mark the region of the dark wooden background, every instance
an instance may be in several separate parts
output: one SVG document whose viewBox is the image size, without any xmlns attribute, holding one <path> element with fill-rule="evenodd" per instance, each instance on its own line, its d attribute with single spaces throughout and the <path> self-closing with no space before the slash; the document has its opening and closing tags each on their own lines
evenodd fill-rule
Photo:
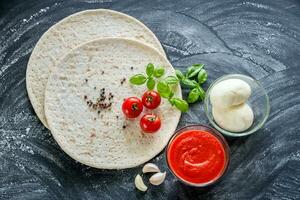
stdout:
<svg viewBox="0 0 300 200">
<path fill-rule="evenodd" d="M 0 0 L 0 199 L 56 199 L 60 200 L 67 199 L 240 199 L 300 199 L 300 63 L 300 2 L 295 0 L 227 0 L 188 0 L 152 0 L 70 0 L 66 1 L 52 0 Z M 271 112 L 270 117 L 263 129 L 248 138 L 229 140 L 232 157 L 228 173 L 221 182 L 212 187 L 204 189 L 196 189 L 180 184 L 168 171 L 166 183 L 159 187 L 151 187 L 146 194 L 136 191 L 133 183 L 134 177 L 142 168 L 114 171 L 93 169 L 77 163 L 62 152 L 53 139 L 49 131 L 42 126 L 34 112 L 28 98 L 25 85 L 25 76 L 26 66 L 31 52 L 41 35 L 51 26 L 63 18 L 78 11 L 96 8 L 107 8 L 123 12 L 133 16 L 144 22 L 158 37 L 165 49 L 169 59 L 176 68 L 183 69 L 190 64 L 204 62 L 209 74 L 208 84 L 221 75 L 228 73 L 240 73 L 252 76 L 260 81 L 266 89 L 271 99 Z M 207 123 L 202 103 L 193 105 L 189 113 L 183 115 L 179 127 L 193 123 Z M 153 160 L 166 170 L 165 157 L 163 153 Z"/>
</svg>

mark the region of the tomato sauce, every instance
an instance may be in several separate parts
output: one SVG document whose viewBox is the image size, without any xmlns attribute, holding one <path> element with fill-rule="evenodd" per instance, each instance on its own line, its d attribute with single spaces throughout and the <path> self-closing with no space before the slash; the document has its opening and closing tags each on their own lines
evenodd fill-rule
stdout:
<svg viewBox="0 0 300 200">
<path fill-rule="evenodd" d="M 223 145 L 221 141 L 215 136 L 208 131 L 198 130 L 188 130 L 183 132 L 176 136 L 171 142 L 168 148 L 167 155 L 168 162 L 169 166 L 175 175 L 180 178 L 187 182 L 195 184 L 203 184 L 208 183 L 217 179 L 224 173 L 227 164 L 227 160 L 225 150 Z"/>
</svg>

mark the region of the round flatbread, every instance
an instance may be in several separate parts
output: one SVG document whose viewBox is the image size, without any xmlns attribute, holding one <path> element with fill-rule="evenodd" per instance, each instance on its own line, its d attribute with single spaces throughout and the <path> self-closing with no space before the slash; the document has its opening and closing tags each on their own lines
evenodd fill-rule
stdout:
<svg viewBox="0 0 300 200">
<path fill-rule="evenodd" d="M 128 80 L 132 75 L 140 73 L 145 74 L 145 66 L 150 62 L 157 66 L 164 66 L 166 72 L 166 76 L 175 74 L 174 69 L 165 57 L 153 48 L 137 41 L 120 38 L 111 38 L 107 39 L 100 39 L 86 43 L 74 49 L 68 54 L 58 63 L 55 71 L 53 71 L 49 78 L 45 93 L 45 113 L 49 127 L 55 139 L 63 150 L 74 159 L 89 166 L 106 169 L 120 169 L 134 167 L 143 163 L 149 160 L 159 153 L 163 149 L 174 132 L 178 124 L 181 112 L 171 106 L 167 100 L 163 99 L 161 104 L 156 110 L 144 110 L 139 118 L 129 120 L 125 118 L 122 112 L 122 105 L 124 98 L 132 96 L 141 97 L 147 89 L 145 85 L 139 86 L 131 85 Z M 161 127 L 159 131 L 154 134 L 146 134 L 141 131 L 139 124 L 140 118 L 144 113 L 157 113 L 161 120 Z M 111 107 L 98 109 L 98 106 L 93 106 L 95 102 L 103 97 L 103 87 L 106 99 L 101 103 L 107 105 L 111 102 Z M 175 96 L 181 97 L 181 90 L 179 85 L 175 87 Z"/>
<path fill-rule="evenodd" d="M 114 37 L 121 37 L 133 39 L 143 42 L 157 49 L 161 54 L 165 55 L 164 51 L 160 43 L 153 33 L 143 24 L 134 18 L 118 12 L 104 9 L 98 9 L 96 10 L 88 10 L 74 14 L 62 20 L 50 28 L 40 39 L 36 45 L 32 53 L 28 63 L 26 75 L 26 85 L 29 97 L 36 113 L 39 118 L 46 127 L 48 127 L 44 112 L 44 93 L 49 74 L 59 59 L 70 50 L 82 43 L 99 38 Z"/>
</svg>

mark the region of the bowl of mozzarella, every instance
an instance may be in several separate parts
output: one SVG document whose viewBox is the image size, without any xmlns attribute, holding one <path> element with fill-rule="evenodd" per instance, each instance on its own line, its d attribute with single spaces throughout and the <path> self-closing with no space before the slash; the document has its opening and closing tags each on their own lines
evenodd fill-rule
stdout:
<svg viewBox="0 0 300 200">
<path fill-rule="evenodd" d="M 205 102 L 205 112 L 211 124 L 219 131 L 225 135 L 233 137 L 239 137 L 249 135 L 260 129 L 264 124 L 269 116 L 270 106 L 268 95 L 260 83 L 251 77 L 240 74 L 228 74 L 230 75 L 225 75 L 219 78 L 212 83 L 206 93 Z"/>
</svg>

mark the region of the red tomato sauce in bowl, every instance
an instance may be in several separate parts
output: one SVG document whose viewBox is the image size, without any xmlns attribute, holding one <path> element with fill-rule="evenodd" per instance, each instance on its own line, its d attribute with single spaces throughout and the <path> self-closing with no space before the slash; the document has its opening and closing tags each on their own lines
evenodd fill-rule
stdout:
<svg viewBox="0 0 300 200">
<path fill-rule="evenodd" d="M 225 140 L 222 135 L 212 128 L 201 125 L 191 125 L 178 130 L 169 143 L 167 150 L 167 162 L 172 173 L 182 181 L 190 185 L 197 186 L 204 186 L 209 185 L 217 181 L 225 172 L 227 168 L 229 160 L 229 149 Z"/>
</svg>

